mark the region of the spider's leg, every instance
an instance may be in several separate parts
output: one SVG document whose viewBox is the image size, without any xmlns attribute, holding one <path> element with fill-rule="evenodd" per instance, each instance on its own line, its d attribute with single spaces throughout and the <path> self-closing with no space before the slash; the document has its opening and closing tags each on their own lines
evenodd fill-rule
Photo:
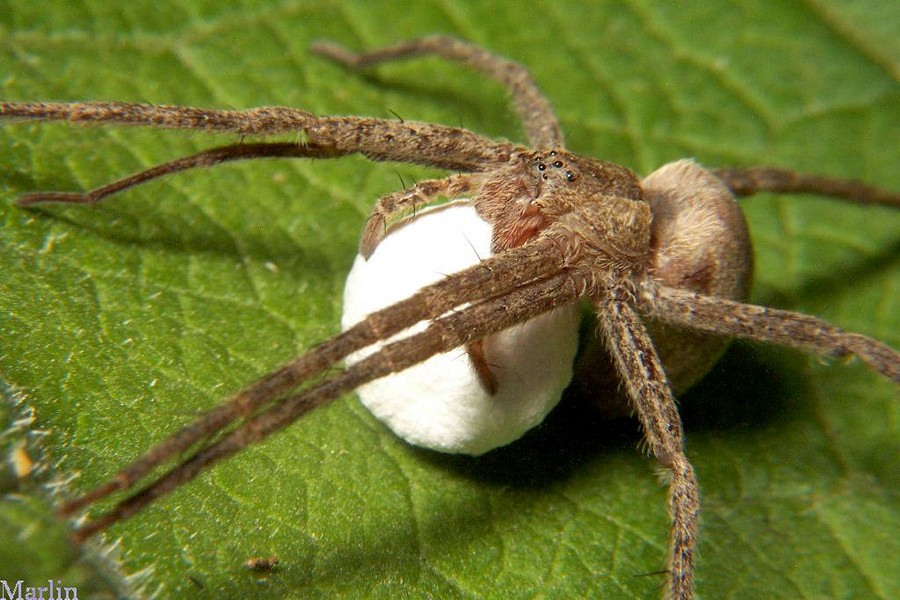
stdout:
<svg viewBox="0 0 900 600">
<path fill-rule="evenodd" d="M 366 222 L 360 242 L 360 254 L 365 258 L 369 258 L 386 233 L 387 219 L 398 212 L 416 208 L 434 201 L 441 196 L 450 199 L 455 199 L 478 189 L 481 177 L 476 174 L 456 174 L 444 178 L 419 182 L 409 189 L 387 195 L 379 199 Z"/>
<path fill-rule="evenodd" d="M 526 68 L 519 64 L 487 51 L 469 42 L 446 36 L 436 35 L 404 42 L 393 46 L 373 50 L 363 53 L 356 53 L 331 42 L 314 43 L 311 50 L 351 69 L 361 69 L 384 62 L 432 54 L 464 64 L 496 80 L 505 86 L 511 94 L 515 109 L 523 123 L 529 144 L 536 149 L 564 148 L 564 140 L 560 125 L 547 99 L 541 92 Z"/>
<path fill-rule="evenodd" d="M 491 369 L 491 365 L 488 359 L 484 346 L 484 340 L 480 339 L 466 345 L 466 351 L 470 364 L 479 380 L 482 387 L 487 393 L 493 396 L 497 394 L 499 390 L 499 382 L 496 375 Z"/>
<path fill-rule="evenodd" d="M 735 337 L 776 344 L 829 357 L 857 356 L 873 369 L 900 385 L 900 353 L 883 343 L 863 335 L 844 331 L 820 319 L 806 314 L 714 298 L 679 289 L 658 286 L 648 280 L 643 285 L 640 296 L 640 308 L 643 313 L 666 323 L 725 336 Z"/>
<path fill-rule="evenodd" d="M 551 237 L 556 229 L 550 228 L 545 236 L 526 245 L 486 259 L 478 264 L 423 288 L 408 298 L 372 314 L 363 321 L 322 343 L 268 374 L 157 444 L 119 472 L 109 481 L 62 505 L 58 512 L 64 515 L 71 514 L 119 490 L 131 488 L 160 464 L 188 450 L 191 446 L 224 430 L 234 423 L 251 415 L 314 376 L 329 369 L 352 353 L 392 336 L 417 323 L 443 314 L 457 306 L 480 299 L 498 297 L 511 292 L 527 282 L 562 269 L 564 258 L 560 245 Z"/>
<path fill-rule="evenodd" d="M 196 168 L 205 168 L 226 162 L 248 159 L 292 157 L 315 158 L 334 158 L 342 155 L 332 150 L 315 145 L 308 145 L 286 142 L 280 143 L 261 143 L 237 144 L 214 148 L 167 162 L 133 174 L 85 193 L 71 192 L 36 192 L 23 195 L 17 202 L 20 206 L 26 206 L 43 203 L 94 204 L 109 196 L 152 180 L 171 174 Z"/>
<path fill-rule="evenodd" d="M 575 299 L 583 289 L 568 270 L 557 270 L 555 275 L 526 284 L 503 296 L 487 299 L 459 311 L 447 313 L 436 319 L 422 332 L 385 346 L 378 352 L 280 402 L 257 414 L 222 437 L 200 448 L 191 456 L 135 494 L 123 500 L 107 513 L 81 526 L 74 535 L 82 540 L 118 521 L 126 519 L 154 501 L 194 478 L 210 466 L 286 427 L 305 414 L 370 381 L 406 369 L 435 355 L 455 348 L 532 318 Z"/>
<path fill-rule="evenodd" d="M 263 107 L 241 111 L 115 102 L 51 103 L 0 102 L 0 119 L 32 119 L 46 121 L 65 121 L 84 124 L 108 124 L 142 126 L 164 129 L 176 129 L 247 135 L 302 134 L 309 143 L 338 154 L 360 153 L 373 160 L 407 162 L 461 171 L 479 171 L 507 162 L 511 155 L 524 149 L 508 143 L 498 142 L 462 129 L 429 124 L 359 117 L 318 117 L 308 112 L 288 107 Z"/>
<path fill-rule="evenodd" d="M 700 507 L 698 487 L 693 468 L 685 455 L 681 420 L 661 363 L 647 331 L 632 305 L 633 296 L 631 291 L 623 285 L 593 299 L 596 305 L 600 332 L 623 380 L 629 397 L 641 422 L 645 438 L 651 452 L 670 472 L 669 504 L 672 522 L 670 534 L 668 574 L 668 598 L 687 600 L 693 596 L 693 570 L 698 518 Z"/>
<path fill-rule="evenodd" d="M 815 194 L 840 198 L 860 204 L 878 204 L 900 208 L 900 193 L 893 192 L 855 180 L 843 179 L 811 174 L 800 173 L 786 169 L 771 167 L 738 167 L 710 170 L 738 196 L 749 196 L 759 192 Z"/>
</svg>

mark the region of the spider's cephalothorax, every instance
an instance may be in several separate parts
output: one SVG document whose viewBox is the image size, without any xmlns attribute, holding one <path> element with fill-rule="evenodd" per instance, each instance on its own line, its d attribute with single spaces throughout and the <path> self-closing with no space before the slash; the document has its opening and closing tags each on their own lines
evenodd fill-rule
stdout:
<svg viewBox="0 0 900 600">
<path fill-rule="evenodd" d="M 83 194 L 51 192 L 30 194 L 19 200 L 24 205 L 46 202 L 90 203 L 161 175 L 247 158 L 297 157 L 326 160 L 358 152 L 374 160 L 413 162 L 457 171 L 446 178 L 425 181 L 379 200 L 363 230 L 358 263 L 373 258 L 392 218 L 438 199 L 470 198 L 479 218 L 490 227 L 488 256 L 470 261 L 462 270 L 413 287 L 410 294 L 345 325 L 347 329 L 265 376 L 149 450 L 105 484 L 65 504 L 59 512 L 70 515 L 115 492 L 134 488 L 161 464 L 190 450 L 189 456 L 102 515 L 79 525 L 76 535 L 80 540 L 128 517 L 221 460 L 279 430 L 306 413 L 344 393 L 404 371 L 436 355 L 464 347 L 476 369 L 473 384 L 488 401 L 506 385 L 492 370 L 490 337 L 585 298 L 596 311 L 598 336 L 575 371 L 584 388 L 613 397 L 620 389 L 643 427 L 647 448 L 669 472 L 671 526 L 666 591 L 671 598 L 692 597 L 699 496 L 693 469 L 684 453 L 683 432 L 671 391 L 691 386 L 723 350 L 726 338 L 738 337 L 778 344 L 831 357 L 855 355 L 877 372 L 900 384 L 900 355 L 887 345 L 862 335 L 847 333 L 812 316 L 745 304 L 752 269 L 747 229 L 733 198 L 761 191 L 823 194 L 858 202 L 900 206 L 900 195 L 861 183 L 767 167 L 706 170 L 690 161 L 675 161 L 640 181 L 626 168 L 566 152 L 559 124 L 548 103 L 524 68 L 461 40 L 436 35 L 359 55 L 329 43 L 317 44 L 314 51 L 356 70 L 385 61 L 432 53 L 465 64 L 503 83 L 510 91 L 531 148 L 495 141 L 462 129 L 429 124 L 358 117 L 320 117 L 301 110 L 279 107 L 232 111 L 109 102 L 61 103 L 0 102 L 0 117 L 143 126 L 252 135 L 292 134 L 305 142 L 243 142 L 216 148 L 161 165 Z M 493 431 L 491 442 L 506 443 L 508 436 Z M 472 442 L 467 448 L 476 453 L 491 446 Z M 516 427 L 524 430 L 531 421 L 516 418 Z M 560 380 L 567 379 L 569 370 L 554 371 Z M 342 370 L 336 365 L 354 356 Z"/>
<path fill-rule="evenodd" d="M 623 261 L 622 267 L 632 269 L 640 267 L 649 248 L 649 208 L 643 200 L 639 181 L 629 169 L 607 162 L 582 158 L 560 150 L 525 154 L 486 174 L 485 180 L 475 194 L 475 205 L 480 215 L 494 227 L 492 250 L 498 252 L 521 246 L 555 223 L 562 226 L 557 235 L 562 235 L 579 246 L 567 249 L 567 261 L 584 260 Z M 600 239 L 614 239 L 619 247 L 583 246 L 587 242 Z M 576 228 L 588 226 L 595 235 L 585 236 L 578 231 L 562 232 L 569 226 Z M 630 257 L 635 261 L 631 265 L 624 264 Z"/>
</svg>

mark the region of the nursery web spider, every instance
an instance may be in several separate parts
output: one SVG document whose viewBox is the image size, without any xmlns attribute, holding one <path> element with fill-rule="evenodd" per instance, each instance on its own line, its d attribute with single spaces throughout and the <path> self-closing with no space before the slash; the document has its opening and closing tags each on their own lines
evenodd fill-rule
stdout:
<svg viewBox="0 0 900 600">
<path fill-rule="evenodd" d="M 670 521 L 667 595 L 678 599 L 691 598 L 700 503 L 696 475 L 684 452 L 683 430 L 671 389 L 688 387 L 722 351 L 725 338 L 741 338 L 778 344 L 829 357 L 855 355 L 877 372 L 900 384 L 900 354 L 880 341 L 841 330 L 809 315 L 745 304 L 751 269 L 747 231 L 733 198 L 762 191 L 827 195 L 856 202 L 900 206 L 900 195 L 861 183 L 770 168 L 704 169 L 689 161 L 674 162 L 641 181 L 626 167 L 569 153 L 551 106 L 523 67 L 456 38 L 433 36 L 358 55 L 326 42 L 315 45 L 314 51 L 354 70 L 387 61 L 431 54 L 465 64 L 507 86 L 530 146 L 490 140 L 467 130 L 423 123 L 360 117 L 319 117 L 296 108 L 272 107 L 235 111 L 108 102 L 56 103 L 0 102 L 2 118 L 124 125 L 232 133 L 241 136 L 302 135 L 303 142 L 244 142 L 212 149 L 146 170 L 86 193 L 33 192 L 20 199 L 21 206 L 48 202 L 89 203 L 162 175 L 241 159 L 279 157 L 332 158 L 358 153 L 377 161 L 400 161 L 434 166 L 457 172 L 445 178 L 421 182 L 379 200 L 362 234 L 360 253 L 368 258 L 383 238 L 388 219 L 441 198 L 471 197 L 481 217 L 493 226 L 493 256 L 461 272 L 455 273 L 380 311 L 275 370 L 156 445 L 101 486 L 63 504 L 60 514 L 71 515 L 115 492 L 132 489 L 161 464 L 192 450 L 186 458 L 106 513 L 79 526 L 75 535 L 81 540 L 127 518 L 221 460 L 287 426 L 306 413 L 370 381 L 408 368 L 435 354 L 463 346 L 475 351 L 482 338 L 579 298 L 589 299 L 596 311 L 602 359 L 617 377 L 643 428 L 647 448 L 668 471 Z M 393 343 L 349 367 L 337 369 L 339 360 L 421 322 L 429 322 L 428 328 Z M 690 349 L 662 350 L 661 338 L 691 339 Z M 486 388 L 493 384 L 476 351 L 469 352 Z"/>
</svg>

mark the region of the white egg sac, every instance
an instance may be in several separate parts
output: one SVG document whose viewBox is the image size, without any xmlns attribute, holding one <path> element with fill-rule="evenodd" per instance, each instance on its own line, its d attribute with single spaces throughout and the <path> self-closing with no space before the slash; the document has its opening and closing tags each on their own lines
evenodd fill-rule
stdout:
<svg viewBox="0 0 900 600">
<path fill-rule="evenodd" d="M 511 442 L 542 421 L 559 400 L 571 377 L 578 339 L 579 309 L 574 303 L 483 339 L 484 356 L 499 385 L 495 396 L 485 390 L 464 347 L 435 356 L 404 371 L 373 381 L 357 390 L 362 403 L 401 438 L 414 445 L 450 453 L 478 455 Z M 425 211 L 392 228 L 368 260 L 358 255 L 346 283 L 342 324 L 344 330 L 379 309 L 406 298 L 424 286 L 473 265 L 491 255 L 491 226 L 480 218 L 473 207 L 464 201 Z M 384 342 L 349 357 L 349 365 L 378 350 Z M 387 341 L 397 340 L 427 327 L 425 321 Z"/>
</svg>

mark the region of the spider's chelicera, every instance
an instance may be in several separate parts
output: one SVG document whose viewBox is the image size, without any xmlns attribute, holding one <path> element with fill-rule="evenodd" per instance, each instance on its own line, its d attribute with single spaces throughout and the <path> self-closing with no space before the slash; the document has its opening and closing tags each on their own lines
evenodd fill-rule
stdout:
<svg viewBox="0 0 900 600">
<path fill-rule="evenodd" d="M 241 142 L 176 160 L 83 194 L 54 192 L 27 194 L 19 202 L 24 205 L 49 202 L 89 203 L 161 175 L 240 159 L 272 157 L 334 158 L 359 152 L 373 160 L 411 162 L 455 171 L 445 179 L 429 180 L 380 199 L 364 229 L 360 249 L 362 261 L 374 255 L 392 218 L 440 198 L 468 198 L 477 215 L 490 226 L 490 256 L 418 289 L 408 297 L 381 308 L 259 380 L 172 435 L 116 474 L 108 483 L 62 505 L 61 514 L 72 514 L 115 492 L 134 488 L 158 465 L 194 449 L 166 473 L 124 499 L 110 511 L 80 525 L 76 533 L 80 540 L 132 515 L 217 462 L 283 428 L 307 412 L 370 382 L 405 370 L 432 357 L 461 347 L 486 400 L 504 392 L 505 383 L 492 356 L 491 336 L 582 298 L 594 304 L 598 326 L 595 372 L 607 374 L 613 396 L 618 388 L 642 425 L 647 448 L 669 472 L 670 531 L 667 595 L 681 599 L 692 597 L 699 501 L 697 479 L 684 451 L 682 426 L 671 391 L 695 383 L 723 351 L 726 338 L 737 337 L 782 345 L 830 357 L 856 355 L 877 372 L 900 384 L 900 354 L 887 345 L 859 334 L 847 333 L 812 316 L 746 304 L 751 268 L 749 237 L 734 197 L 765 191 L 828 195 L 856 202 L 900 206 L 900 195 L 858 182 L 763 167 L 708 170 L 690 161 L 672 162 L 642 180 L 626 167 L 566 152 L 560 127 L 548 103 L 524 68 L 463 41 L 433 36 L 358 55 L 326 42 L 315 45 L 316 52 L 356 70 L 385 61 L 432 53 L 467 65 L 505 84 L 523 121 L 529 147 L 491 140 L 466 130 L 422 123 L 355 117 L 320 117 L 301 110 L 279 107 L 232 111 L 108 102 L 62 103 L 0 102 L 0 117 L 225 132 L 245 136 L 300 133 L 304 142 Z M 497 437 L 443 449 L 477 453 L 509 439 Z M 353 354 L 355 359 L 341 370 L 335 365 Z"/>
</svg>

